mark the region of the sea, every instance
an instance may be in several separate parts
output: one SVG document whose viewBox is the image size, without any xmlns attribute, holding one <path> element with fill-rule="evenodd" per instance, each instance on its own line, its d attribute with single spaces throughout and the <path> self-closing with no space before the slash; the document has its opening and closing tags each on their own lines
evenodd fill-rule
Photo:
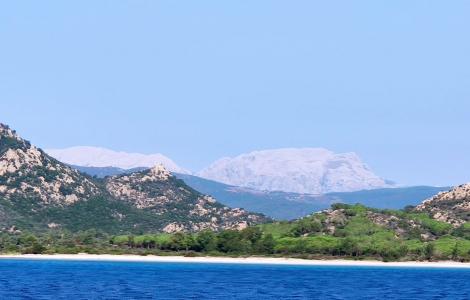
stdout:
<svg viewBox="0 0 470 300">
<path fill-rule="evenodd" d="M 310 266 L 260 265 L 231 264 L 112 262 L 0 259 L 0 299 L 184 299 L 324 299 L 470 299 L 470 269 L 432 268 Z"/>
</svg>

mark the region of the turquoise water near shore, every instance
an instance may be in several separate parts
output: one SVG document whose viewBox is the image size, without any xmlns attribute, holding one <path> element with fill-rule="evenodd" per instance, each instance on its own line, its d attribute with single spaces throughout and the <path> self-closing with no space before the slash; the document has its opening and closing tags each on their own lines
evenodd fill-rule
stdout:
<svg viewBox="0 0 470 300">
<path fill-rule="evenodd" d="M 370 267 L 302 266 L 172 263 L 91 262 L 87 261 L 44 261 L 5 259 L 0 261 L 0 299 L 196 299 L 470 299 L 470 269 L 458 269 Z"/>
</svg>

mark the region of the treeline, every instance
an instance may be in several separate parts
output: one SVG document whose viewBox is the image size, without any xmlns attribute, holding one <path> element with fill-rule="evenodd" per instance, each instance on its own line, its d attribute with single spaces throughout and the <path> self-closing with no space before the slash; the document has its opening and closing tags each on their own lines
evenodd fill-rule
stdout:
<svg viewBox="0 0 470 300">
<path fill-rule="evenodd" d="M 111 245 L 121 248 L 134 249 L 141 249 L 179 252 L 183 251 L 187 252 L 191 251 L 196 252 L 208 253 L 212 252 L 244 254 L 270 254 L 274 253 L 275 241 L 272 234 L 263 234 L 262 230 L 258 227 L 250 227 L 240 231 L 232 230 L 227 230 L 217 233 L 207 230 L 196 234 L 178 233 L 170 235 L 166 234 L 133 236 L 129 235 L 115 236 L 110 241 Z"/>
<path fill-rule="evenodd" d="M 454 237 L 450 237 L 432 242 L 423 242 L 418 240 L 402 241 L 396 239 L 390 234 L 381 235 L 374 234 L 369 237 L 360 236 L 356 237 L 338 237 L 326 235 L 294 237 L 290 236 L 283 236 L 275 239 L 272 234 L 263 234 L 259 228 L 251 228 L 243 231 L 235 231 L 229 230 L 218 233 L 204 231 L 198 234 L 190 234 L 178 233 L 171 235 L 144 235 L 138 236 L 126 235 L 113 237 L 110 242 L 112 246 L 125 252 L 130 253 L 138 251 L 149 254 L 178 253 L 185 255 L 258 255 L 292 257 L 313 258 L 373 258 L 388 261 L 394 261 L 406 258 L 412 260 L 451 259 L 458 260 L 466 260 L 470 258 L 470 242 L 459 240 Z M 437 251 L 436 244 L 439 250 L 443 249 L 446 251 Z"/>
<path fill-rule="evenodd" d="M 205 231 L 195 234 L 179 233 L 171 234 L 127 235 L 111 236 L 96 230 L 91 230 L 74 233 L 63 231 L 52 231 L 44 234 L 22 233 L 13 234 L 5 233 L 0 233 L 0 253 L 21 253 L 25 254 L 60 253 L 70 254 L 83 252 L 101 254 L 107 253 L 162 254 L 162 252 L 186 254 L 195 253 L 216 253 L 221 254 L 225 253 L 240 254 L 274 254 L 275 240 L 271 234 L 264 234 L 259 227 L 250 227 L 241 231 L 227 230 L 217 233 L 210 231 Z"/>
<path fill-rule="evenodd" d="M 40 254 L 44 253 L 51 254 L 57 253 L 68 254 L 73 254 L 82 252 L 99 254 L 106 253 L 111 250 L 109 241 L 110 236 L 98 230 L 90 230 L 73 233 L 68 231 L 56 230 L 52 230 L 43 234 L 26 232 L 4 233 L 0 233 L 0 253 L 8 254 L 9 253 L 36 254 Z"/>
<path fill-rule="evenodd" d="M 122 235 L 109 235 L 98 230 L 90 230 L 73 233 L 63 230 L 56 229 L 40 234 L 22 232 L 0 233 L 0 253 L 73 253 L 110 254 L 165 255 L 214 255 L 245 256 L 254 255 L 311 258 L 337 258 L 378 259 L 386 261 L 409 260 L 445 260 L 470 261 L 470 225 L 466 223 L 456 229 L 448 224 L 431 219 L 429 216 L 411 211 L 385 211 L 373 210 L 360 205 L 341 205 L 334 206 L 335 213 L 313 215 L 294 222 L 278 222 L 247 228 L 240 231 L 226 230 L 220 232 L 204 231 L 197 233 Z M 392 226 L 378 225 L 385 223 L 392 219 Z"/>
<path fill-rule="evenodd" d="M 66 254 L 88 253 L 93 254 L 125 254 L 148 255 L 182 255 L 191 256 L 204 255 L 221 256 L 225 255 L 234 256 L 241 256 L 254 255 L 311 258 L 353 258 L 360 259 L 365 258 L 380 259 L 385 261 L 408 260 L 427 260 L 450 259 L 458 261 L 470 261 L 470 240 L 448 235 L 442 237 L 434 241 L 428 242 L 417 240 L 399 240 L 389 233 L 373 233 L 368 236 L 357 236 L 337 237 L 329 235 L 303 236 L 297 237 L 292 235 L 298 228 L 279 236 L 264 232 L 261 227 L 251 227 L 240 231 L 228 230 L 217 233 L 209 231 L 205 231 L 195 234 L 180 233 L 170 234 L 125 235 L 109 236 L 99 231 L 91 230 L 73 234 L 68 232 L 56 232 L 39 235 L 29 233 L 15 234 L 0 234 L 0 253 L 49 254 L 59 253 Z"/>
</svg>

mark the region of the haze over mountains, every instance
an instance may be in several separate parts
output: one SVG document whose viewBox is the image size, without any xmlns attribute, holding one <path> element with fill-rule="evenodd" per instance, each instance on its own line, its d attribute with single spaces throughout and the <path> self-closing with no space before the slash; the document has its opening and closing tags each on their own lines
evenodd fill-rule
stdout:
<svg viewBox="0 0 470 300">
<path fill-rule="evenodd" d="M 45 149 L 45 152 L 60 161 L 67 164 L 88 167 L 114 167 L 124 169 L 131 169 L 144 167 L 149 168 L 159 164 L 163 165 L 172 172 L 183 173 L 188 173 L 190 172 L 182 168 L 169 158 L 160 153 L 150 154 L 132 153 L 120 152 L 100 147 L 82 146 L 77 146 L 63 149 Z"/>
<path fill-rule="evenodd" d="M 393 187 L 394 184 L 379 177 L 354 153 L 337 154 L 331 151 L 320 148 L 297 148 L 259 151 L 240 155 L 234 158 L 222 158 L 194 175 L 230 185 L 249 188 L 262 191 L 279 191 L 306 194 L 322 194 L 332 192 L 344 192 Z M 171 159 L 160 154 L 147 155 L 134 153 L 117 152 L 108 149 L 93 147 L 74 147 L 65 149 L 50 149 L 45 151 L 50 155 L 67 164 L 85 167 L 114 167 L 124 169 L 122 170 L 152 166 L 159 162 L 172 172 L 183 174 L 191 174 L 190 172 L 174 163 Z"/>
<path fill-rule="evenodd" d="M 365 163 L 354 153 L 347 153 L 337 154 L 326 149 L 318 148 L 304 148 L 298 149 L 291 148 L 273 150 L 257 151 L 240 155 L 234 158 L 222 158 L 197 174 L 198 176 L 228 184 L 261 190 L 316 194 L 321 194 L 331 192 L 345 192 L 390 187 L 394 185 L 373 173 Z"/>
</svg>

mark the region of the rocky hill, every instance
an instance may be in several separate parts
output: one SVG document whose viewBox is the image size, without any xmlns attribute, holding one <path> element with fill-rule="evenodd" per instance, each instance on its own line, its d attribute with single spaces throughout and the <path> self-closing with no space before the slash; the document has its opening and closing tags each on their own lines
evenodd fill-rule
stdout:
<svg viewBox="0 0 470 300">
<path fill-rule="evenodd" d="M 345 192 L 388 187 L 394 186 L 393 184 L 377 176 L 361 160 L 355 153 L 349 153 L 337 154 L 325 149 L 317 148 L 307 148 L 297 149 L 282 149 L 257 151 L 232 158 L 222 158 L 197 174 L 197 176 L 231 185 L 261 190 L 292 192 L 306 194 L 322 194 L 332 192 Z"/>
<path fill-rule="evenodd" d="M 81 200 L 86 200 L 101 193 L 99 187 L 91 180 L 86 176 L 52 158 L 17 135 L 16 132 L 4 125 L 0 124 L 0 197 L 10 200 L 25 199 L 35 199 L 45 204 L 69 205 Z"/>
<path fill-rule="evenodd" d="M 387 210 L 371 208 L 361 205 L 334 204 L 331 209 L 325 210 L 296 221 L 300 234 L 306 234 L 322 232 L 329 235 L 342 236 L 345 229 L 351 230 L 350 235 L 357 229 L 363 233 L 368 231 L 372 233 L 378 229 L 391 231 L 398 238 L 406 240 L 415 239 L 426 241 L 434 240 L 449 234 L 459 237 L 470 238 L 470 227 L 466 224 L 470 219 L 470 184 L 466 184 L 454 188 L 446 192 L 442 192 L 414 207 L 409 207 L 404 210 Z"/>
<path fill-rule="evenodd" d="M 425 240 L 432 240 L 450 231 L 451 227 L 447 224 L 434 221 L 425 214 L 390 210 L 381 210 L 370 208 L 360 205 L 335 204 L 329 209 L 300 220 L 300 224 L 305 221 L 314 222 L 309 225 L 318 224 L 318 227 L 313 226 L 316 230 L 329 235 L 340 236 L 344 235 L 344 231 L 348 229 L 352 231 L 357 230 L 363 233 L 369 231 L 371 234 L 378 229 L 383 229 L 393 233 L 397 237 L 405 239 L 415 238 Z M 312 232 L 306 227 L 304 234 Z"/>
<path fill-rule="evenodd" d="M 250 224 L 256 224 L 265 220 L 261 215 L 251 214 L 242 209 L 237 208 L 233 209 L 224 206 L 211 197 L 200 193 L 186 185 L 183 181 L 176 178 L 168 171 L 160 165 L 151 169 L 127 175 L 114 176 L 106 179 L 106 189 L 114 198 L 128 203 L 140 209 L 151 211 L 163 219 L 167 219 L 169 223 L 162 229 L 166 232 L 187 231 L 199 231 L 205 229 L 216 230 L 220 228 L 226 228 L 241 229 L 245 228 Z"/>
<path fill-rule="evenodd" d="M 249 213 L 241 209 L 230 209 L 220 204 L 214 199 L 199 193 L 175 178 L 162 167 L 158 167 L 129 175 L 118 176 L 103 180 L 90 177 L 54 159 L 22 138 L 6 125 L 0 124 L 0 231 L 29 230 L 37 231 L 52 228 L 60 228 L 74 231 L 94 228 L 109 232 L 157 232 L 196 231 L 204 229 L 237 229 L 267 221 L 262 215 Z"/>
<path fill-rule="evenodd" d="M 455 227 L 458 227 L 470 220 L 470 183 L 468 183 L 454 188 L 447 192 L 442 192 L 418 205 L 416 209 L 418 211 L 425 212 L 431 215 L 434 219 L 451 224 Z"/>
</svg>

